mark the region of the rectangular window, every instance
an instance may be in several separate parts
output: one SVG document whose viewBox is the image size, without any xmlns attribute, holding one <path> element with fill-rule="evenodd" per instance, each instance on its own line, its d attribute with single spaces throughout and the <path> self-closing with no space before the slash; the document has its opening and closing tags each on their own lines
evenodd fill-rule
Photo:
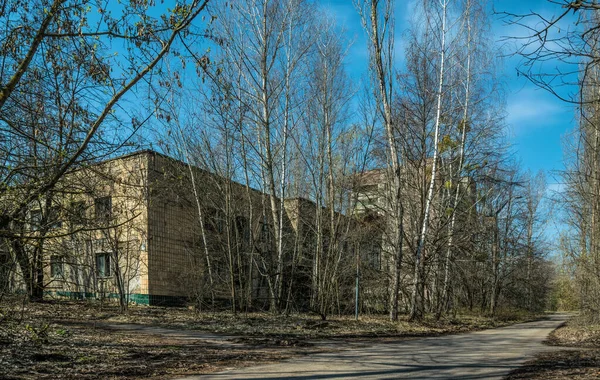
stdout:
<svg viewBox="0 0 600 380">
<path fill-rule="evenodd" d="M 367 266 L 373 269 L 377 270 L 381 270 L 381 247 L 378 245 L 380 244 L 372 243 L 367 253 Z"/>
<path fill-rule="evenodd" d="M 40 229 L 42 220 L 42 214 L 41 210 L 32 210 L 30 213 L 30 227 L 32 231 L 35 231 Z"/>
<path fill-rule="evenodd" d="M 207 231 L 222 233 L 224 229 L 224 218 L 222 213 L 218 210 L 214 208 L 209 208 L 205 210 L 205 226 L 204 226 Z"/>
<path fill-rule="evenodd" d="M 110 196 L 102 197 L 94 199 L 95 209 L 95 217 L 98 222 L 103 223 L 108 223 L 112 217 L 112 200 Z"/>
<path fill-rule="evenodd" d="M 96 255 L 96 266 L 97 276 L 100 277 L 108 277 L 111 275 L 110 262 L 110 253 L 99 253 L 97 254 Z"/>
<path fill-rule="evenodd" d="M 62 222 L 60 216 L 60 210 L 57 206 L 50 208 L 50 210 L 48 216 L 48 220 L 49 228 L 52 229 L 61 228 L 62 226 Z"/>
<path fill-rule="evenodd" d="M 64 265 L 62 256 L 52 255 L 50 259 L 50 265 L 51 277 L 62 277 L 64 273 Z"/>
<path fill-rule="evenodd" d="M 269 224 L 262 222 L 261 223 L 260 241 L 263 243 L 270 243 L 271 239 L 271 235 L 270 228 Z"/>
<path fill-rule="evenodd" d="M 250 237 L 250 231 L 248 218 L 241 216 L 239 216 L 235 218 L 235 222 L 237 233 L 238 238 L 245 240 L 243 241 L 248 241 Z"/>
<path fill-rule="evenodd" d="M 330 236 L 328 235 L 324 235 L 322 238 L 322 251 L 327 253 L 330 247 Z"/>
<path fill-rule="evenodd" d="M 70 222 L 72 226 L 79 226 L 84 224 L 86 215 L 86 205 L 84 201 L 78 201 L 76 202 L 72 202 L 70 206 L 70 211 L 69 216 Z"/>
</svg>

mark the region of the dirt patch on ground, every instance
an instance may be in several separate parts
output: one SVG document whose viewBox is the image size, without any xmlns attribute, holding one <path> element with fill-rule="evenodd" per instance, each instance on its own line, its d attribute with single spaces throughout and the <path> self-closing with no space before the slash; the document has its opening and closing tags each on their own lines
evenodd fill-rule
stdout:
<svg viewBox="0 0 600 380">
<path fill-rule="evenodd" d="M 130 379 L 153 378 L 170 378 L 211 372 L 227 368 L 277 361 L 297 355 L 320 352 L 327 350 L 301 341 L 267 339 L 263 341 L 239 341 L 224 339 L 203 339 L 201 334 L 192 335 L 180 334 L 174 337 L 163 334 L 152 334 L 153 329 L 131 330 L 111 329 L 112 319 L 117 313 L 115 306 L 101 307 L 95 304 L 72 302 L 49 302 L 37 304 L 0 304 L 0 379 L 97 379 L 126 378 Z M 184 309 L 165 309 L 157 313 L 166 318 L 195 313 Z M 136 314 L 153 313 L 151 308 L 133 307 L 128 318 L 133 323 Z"/>
<path fill-rule="evenodd" d="M 542 353 L 522 367 L 512 372 L 507 378 L 511 380 L 522 379 L 563 379 L 567 378 L 578 379 L 600 379 L 600 325 L 585 320 L 576 316 L 552 332 L 545 343 L 555 346 L 569 347 L 572 349 Z"/>
<path fill-rule="evenodd" d="M 548 338 L 547 343 L 551 345 L 573 347 L 600 348 L 600 324 L 590 322 L 580 317 L 574 317 L 552 332 Z"/>
</svg>

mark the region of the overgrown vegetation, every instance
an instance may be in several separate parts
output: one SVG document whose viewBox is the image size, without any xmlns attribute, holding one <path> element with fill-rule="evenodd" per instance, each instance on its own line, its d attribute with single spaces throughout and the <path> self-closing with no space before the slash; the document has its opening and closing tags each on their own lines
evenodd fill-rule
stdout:
<svg viewBox="0 0 600 380">
<path fill-rule="evenodd" d="M 51 376 L 75 366 L 80 377 L 91 376 L 103 363 L 108 376 L 117 376 L 117 367 L 132 368 L 121 375 L 134 376 L 166 376 L 193 359 L 198 366 L 223 359 L 236 360 L 216 347 L 193 348 L 173 341 L 173 349 L 158 341 L 104 330 L 110 323 L 131 322 L 240 335 L 255 346 L 303 346 L 311 339 L 428 336 L 493 327 L 522 319 L 506 310 L 525 310 L 529 314 L 545 310 L 554 272 L 546 256 L 543 232 L 546 222 L 544 175 L 523 172 L 505 147 L 505 117 L 490 27 L 490 10 L 484 3 L 468 0 L 414 2 L 404 44 L 396 44 L 393 0 L 362 0 L 353 2 L 367 35 L 368 63 L 364 68 L 368 80 L 354 83 L 345 68 L 350 42 L 316 0 L 186 0 L 172 9 L 152 1 L 126 1 L 114 9 L 105 3 L 99 9 L 95 1 L 10 0 L 0 13 L 0 349 L 12 376 Z M 144 170 L 138 163 L 116 175 L 117 168 L 102 164 L 132 148 L 157 147 L 177 159 L 178 171 L 163 168 L 162 184 L 134 176 Z M 176 293 L 182 285 L 201 311 L 135 307 L 129 310 L 130 295 L 159 296 Z M 169 224 L 169 236 L 153 235 L 131 223 L 151 226 L 149 204 L 165 216 L 168 206 L 180 225 Z M 49 292 L 63 293 L 68 286 L 80 297 L 103 299 L 118 295 L 119 310 L 113 304 L 43 302 Z M 145 269 L 143 258 L 160 256 L 150 248 L 162 240 L 165 251 L 160 254 L 173 260 Z M 254 354 L 248 348 L 240 349 L 240 361 L 279 357 L 275 351 Z M 153 274 L 177 273 L 178 278 L 162 276 L 163 294 L 149 294 Z M 135 365 L 142 351 L 151 352 L 152 366 Z M 23 291 L 31 303 L 11 302 L 10 297 Z M 399 46 L 405 46 L 403 67 L 395 59 Z M 174 240 L 175 228 L 194 232 Z M 230 308 L 230 314 L 215 312 L 221 304 Z M 165 235 L 167 219 L 156 223 Z M 359 322 L 348 315 L 361 314 Z"/>
<path fill-rule="evenodd" d="M 575 347 L 574 350 L 545 353 L 522 369 L 514 372 L 510 378 L 598 378 L 600 363 L 600 278 L 598 269 L 600 261 L 600 237 L 598 223 L 600 212 L 600 114 L 598 89 L 600 85 L 600 32 L 598 25 L 600 10 L 596 1 L 551 1 L 555 13 L 550 16 L 534 10 L 524 14 L 506 13 L 509 22 L 527 29 L 528 37 L 522 39 L 518 53 L 523 59 L 519 71 L 533 83 L 553 94 L 564 102 L 572 104 L 576 113 L 577 125 L 565 141 L 565 169 L 561 174 L 564 187 L 557 195 L 557 202 L 563 211 L 562 215 L 563 231 L 557 244 L 563 262 L 550 301 L 552 306 L 564 310 L 580 310 L 580 315 L 552 333 L 548 343 L 559 346 Z"/>
<path fill-rule="evenodd" d="M 83 297 L 116 293 L 125 314 L 132 293 L 149 293 L 142 287 L 143 258 L 162 237 L 133 227 L 145 216 L 144 204 L 166 211 L 175 197 L 181 203 L 170 209 L 192 232 L 170 246 L 173 262 L 160 263 L 180 275 L 159 280 L 174 288 L 181 285 L 206 310 L 218 303 L 229 305 L 232 311 L 261 310 L 279 313 L 310 310 L 323 316 L 357 312 L 388 314 L 392 321 L 407 313 L 416 321 L 429 317 L 446 318 L 463 309 L 494 314 L 503 308 L 521 308 L 533 312 L 545 309 L 552 271 L 543 241 L 545 176 L 522 172 L 505 147 L 503 99 L 496 70 L 488 6 L 472 1 L 414 2 L 406 34 L 405 66 L 395 61 L 399 47 L 392 32 L 397 11 L 392 1 L 360 0 L 354 4 L 368 38 L 369 61 L 364 69 L 369 79 L 362 90 L 348 76 L 345 57 L 349 46 L 335 20 L 320 12 L 320 2 L 310 0 L 189 1 L 172 9 L 153 2 L 130 2 L 117 9 L 99 9 L 90 2 L 53 1 L 49 12 L 43 0 L 34 1 L 27 10 L 16 0 L 0 16 L 5 22 L 4 36 L 17 36 L 27 49 L 6 37 L 5 72 L 0 73 L 0 122 L 2 129 L 0 185 L 0 291 L 26 291 L 33 302 L 51 291 L 76 293 Z M 142 171 L 139 163 L 127 171 L 98 163 L 130 151 L 134 147 L 158 147 L 182 162 L 160 185 L 134 175 Z M 127 107 L 127 93 L 140 94 L 139 107 Z M 27 20 L 32 28 L 23 30 L 16 20 Z M 39 42 L 27 45 L 38 29 Z M 153 134 L 139 130 L 151 123 Z M 104 181 L 93 181 L 88 170 Z M 163 198 L 149 198 L 162 191 Z"/>
<path fill-rule="evenodd" d="M 166 378 L 211 372 L 227 366 L 241 366 L 263 362 L 281 360 L 292 355 L 313 352 L 321 349 L 293 344 L 269 344 L 258 346 L 239 345 L 228 341 L 220 342 L 200 337 L 163 336 L 152 331 L 111 329 L 109 325 L 120 312 L 118 304 L 101 305 L 97 303 L 75 302 L 47 302 L 40 303 L 5 302 L 0 312 L 0 365 L 3 379 L 47 379 L 64 378 L 73 379 L 122 378 Z M 168 321 L 185 320 L 198 320 L 195 313 L 186 309 L 131 307 L 131 319 L 145 320 L 144 316 L 152 315 L 160 317 L 164 324 L 171 325 Z"/>
</svg>

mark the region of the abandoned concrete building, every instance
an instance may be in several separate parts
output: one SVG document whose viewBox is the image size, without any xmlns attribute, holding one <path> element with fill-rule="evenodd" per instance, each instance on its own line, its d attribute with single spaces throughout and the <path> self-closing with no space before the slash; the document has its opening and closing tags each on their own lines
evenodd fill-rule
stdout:
<svg viewBox="0 0 600 380">
<path fill-rule="evenodd" d="M 269 196 L 257 190 L 150 150 L 143 150 L 71 171 L 58 186 L 52 202 L 30 207 L 28 222 L 32 233 L 44 233 L 44 290 L 47 295 L 81 299 L 126 297 L 127 302 L 150 305 L 181 304 L 190 300 L 230 303 L 233 298 L 249 307 L 268 308 L 273 298 L 273 279 L 279 275 L 282 286 L 281 294 L 299 310 L 308 310 L 319 276 L 330 276 L 317 256 L 335 243 L 336 253 L 332 263 L 340 273 L 335 291 L 337 297 L 353 307 L 354 281 L 359 272 L 364 289 L 362 305 L 374 311 L 385 308 L 388 288 L 385 284 L 387 268 L 384 239 L 386 228 L 385 214 L 386 172 L 382 170 L 366 171 L 351 187 L 346 215 L 319 208 L 311 201 L 301 198 L 280 200 L 282 221 L 282 268 L 274 264 L 277 258 Z M 327 223 L 322 223 L 320 242 L 316 237 L 316 220 L 332 216 L 336 218 L 336 230 L 332 234 Z M 14 290 L 20 288 L 18 270 L 13 270 L 9 283 Z"/>
<path fill-rule="evenodd" d="M 76 170 L 68 174 L 58 187 L 51 207 L 33 206 L 29 212 L 28 223 L 32 232 L 43 231 L 46 237 L 44 248 L 44 287 L 46 295 L 81 299 L 92 298 L 116 298 L 125 293 L 128 302 L 151 305 L 162 304 L 180 304 L 191 298 L 226 300 L 230 298 L 232 278 L 245 284 L 244 295 L 253 304 L 268 306 L 270 269 L 269 257 L 275 255 L 272 226 L 268 196 L 252 188 L 200 169 L 151 150 L 145 150 L 129 154 Z M 283 200 L 283 240 L 285 267 L 286 277 L 282 282 L 295 281 L 293 296 L 301 307 L 309 302 L 312 264 L 309 252 L 312 248 L 314 232 L 311 226 L 317 212 L 316 204 L 301 197 Z M 20 288 L 18 270 L 14 270 L 10 281 L 13 289 Z M 235 265 L 237 273 L 230 273 Z"/>
<path fill-rule="evenodd" d="M 361 254 L 366 266 L 363 280 L 365 291 L 363 305 L 371 309 L 383 312 L 386 306 L 389 288 L 381 285 L 381 274 L 392 272 L 390 256 L 394 253 L 393 233 L 395 221 L 390 218 L 391 198 L 396 196 L 396 192 L 389 189 L 393 180 L 391 170 L 375 169 L 360 173 L 355 176 L 353 187 L 353 196 L 355 200 L 354 217 L 362 222 L 362 236 L 358 237 L 362 250 Z M 477 222 L 476 202 L 476 183 L 471 177 L 462 177 L 454 184 L 444 181 L 441 175 L 436 180 L 436 188 L 440 199 L 458 196 L 455 210 L 445 209 L 446 213 L 440 213 L 440 207 L 432 207 L 429 224 L 434 236 L 446 237 L 450 219 L 449 217 L 454 212 L 456 228 L 453 245 L 457 249 L 469 251 L 473 243 L 472 228 L 465 227 Z M 432 163 L 429 159 L 425 166 L 422 162 L 413 162 L 403 165 L 400 172 L 403 239 L 402 245 L 403 257 L 402 267 L 412 269 L 414 265 L 414 252 L 421 227 L 426 188 L 429 181 L 426 174 Z M 408 274 L 400 296 L 405 298 L 403 304 L 408 306 L 408 297 L 413 281 Z M 440 239 L 436 244 L 430 244 L 427 255 L 434 257 L 442 246 L 447 248 L 447 241 Z"/>
</svg>

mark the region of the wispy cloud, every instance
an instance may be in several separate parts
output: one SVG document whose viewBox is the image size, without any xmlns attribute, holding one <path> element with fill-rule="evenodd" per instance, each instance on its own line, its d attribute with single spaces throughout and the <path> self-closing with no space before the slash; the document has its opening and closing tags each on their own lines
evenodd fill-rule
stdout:
<svg viewBox="0 0 600 380">
<path fill-rule="evenodd" d="M 559 122 L 564 122 L 568 111 L 567 107 L 557 99 L 548 93 L 536 88 L 524 88 L 508 97 L 507 112 L 507 123 L 515 134 L 525 133 L 539 128 L 554 125 Z"/>
</svg>

